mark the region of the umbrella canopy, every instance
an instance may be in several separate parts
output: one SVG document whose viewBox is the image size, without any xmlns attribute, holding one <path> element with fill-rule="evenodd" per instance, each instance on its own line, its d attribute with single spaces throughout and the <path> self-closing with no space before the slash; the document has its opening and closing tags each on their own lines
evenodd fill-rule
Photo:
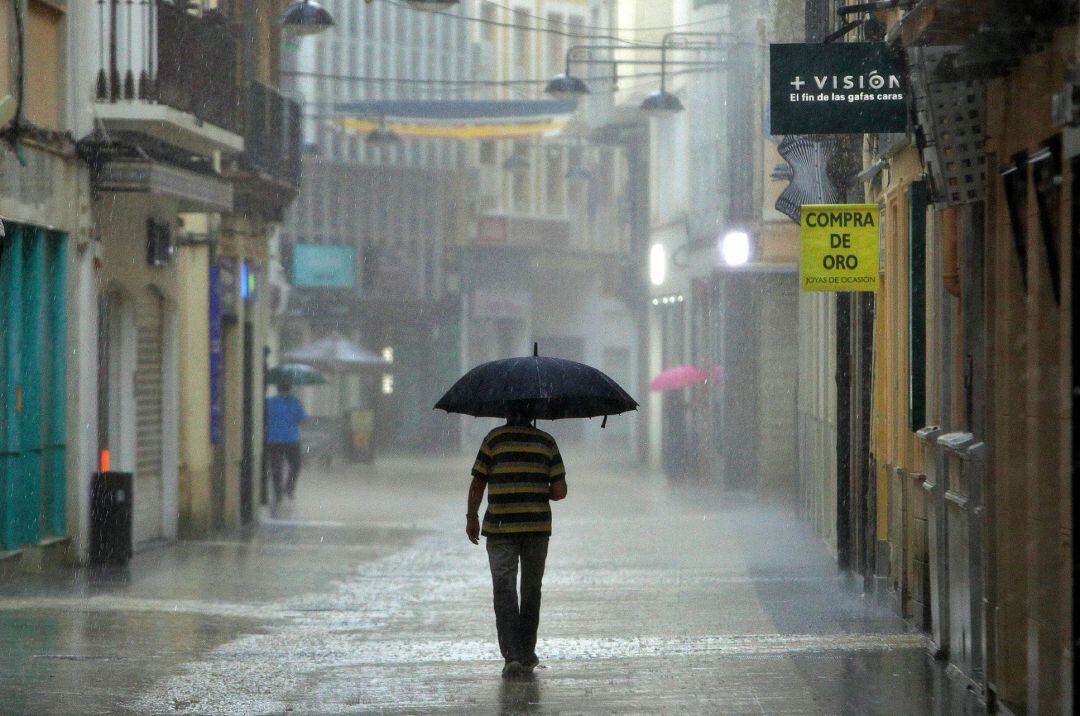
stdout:
<svg viewBox="0 0 1080 716">
<path fill-rule="evenodd" d="M 316 369 L 309 365 L 298 363 L 287 363 L 274 367 L 268 371 L 266 377 L 266 383 L 280 385 L 284 384 L 291 385 L 319 385 L 327 382 L 324 376 Z"/>
<path fill-rule="evenodd" d="M 612 379 L 602 372 L 585 364 L 568 360 L 534 355 L 530 357 L 503 359 L 479 365 L 458 380 L 436 405 L 436 409 L 479 417 L 505 418 L 512 414 L 522 414 L 538 419 L 549 420 L 617 415 L 638 408 L 638 403 Z"/>
<path fill-rule="evenodd" d="M 690 386 L 704 383 L 709 379 L 709 375 L 701 369 L 691 365 L 681 365 L 664 370 L 656 376 L 650 384 L 650 390 L 654 392 L 663 392 L 685 388 Z"/>
<path fill-rule="evenodd" d="M 339 334 L 336 333 L 283 354 L 287 360 L 312 365 L 322 369 L 337 372 L 358 371 L 373 368 L 386 367 L 390 365 L 382 356 L 360 346 Z"/>
</svg>

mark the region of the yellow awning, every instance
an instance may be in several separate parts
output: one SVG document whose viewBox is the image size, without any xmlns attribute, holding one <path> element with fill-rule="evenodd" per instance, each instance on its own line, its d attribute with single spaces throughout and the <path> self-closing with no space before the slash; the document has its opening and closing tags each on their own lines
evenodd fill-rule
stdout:
<svg viewBox="0 0 1080 716">
<path fill-rule="evenodd" d="M 456 140 L 475 139 L 479 140 L 494 139 L 507 139 L 540 135 L 556 134 L 568 126 L 566 121 L 527 124 L 469 125 L 448 126 L 444 125 L 416 125 L 392 123 L 386 124 L 386 128 L 391 130 L 403 138 L 408 137 L 426 139 L 452 139 Z M 367 134 L 380 126 L 378 123 L 366 119 L 342 118 L 334 121 L 347 131 L 354 134 Z"/>
</svg>

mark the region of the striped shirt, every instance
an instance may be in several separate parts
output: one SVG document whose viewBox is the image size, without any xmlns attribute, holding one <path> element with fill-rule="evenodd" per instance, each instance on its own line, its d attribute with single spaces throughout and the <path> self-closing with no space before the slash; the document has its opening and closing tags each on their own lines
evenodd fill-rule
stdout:
<svg viewBox="0 0 1080 716">
<path fill-rule="evenodd" d="M 514 426 L 507 425 L 492 430 L 483 441 L 472 470 L 472 476 L 487 483 L 488 506 L 484 516 L 482 534 L 486 536 L 520 533 L 538 533 L 551 534 L 551 513 L 549 499 L 551 484 L 566 477 L 563 462 L 554 438 L 545 432 L 529 426 Z"/>
</svg>

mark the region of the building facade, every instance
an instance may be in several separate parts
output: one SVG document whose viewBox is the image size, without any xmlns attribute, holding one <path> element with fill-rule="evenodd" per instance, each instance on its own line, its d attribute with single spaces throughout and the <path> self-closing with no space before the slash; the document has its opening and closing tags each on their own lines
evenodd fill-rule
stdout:
<svg viewBox="0 0 1080 716">
<path fill-rule="evenodd" d="M 70 317 L 81 315 L 95 300 L 87 291 L 90 254 L 90 208 L 86 197 L 87 172 L 70 137 L 74 100 L 69 68 L 77 54 L 71 39 L 73 24 L 62 4 L 30 2 L 6 5 L 0 12 L 0 29 L 5 57 L 13 58 L 0 73 L 0 110 L 4 140 L 10 148 L 0 163 L 0 213 L 5 227 L 0 243 L 3 336 L 0 384 L 4 454 L 0 464 L 0 572 L 18 568 L 39 569 L 52 560 L 70 560 L 85 524 L 86 499 L 79 488 L 82 483 L 68 479 L 83 465 L 89 446 L 76 429 L 86 408 L 86 397 L 77 391 L 81 377 L 95 370 L 92 358 L 66 350 L 86 328 Z"/>
<path fill-rule="evenodd" d="M 541 354 L 584 362 L 600 368 L 637 396 L 639 376 L 639 327 L 633 214 L 635 177 L 631 176 L 641 151 L 640 128 L 632 126 L 629 131 L 595 113 L 593 104 L 610 105 L 612 88 L 602 80 L 593 85 L 594 97 L 580 100 L 573 114 L 559 132 L 479 142 L 476 151 L 479 204 L 475 230 L 459 247 L 461 286 L 463 368 L 501 357 L 531 354 L 535 342 Z M 484 80 L 505 83 L 556 76 L 564 71 L 568 49 L 611 20 L 606 3 L 548 1 L 518 3 L 512 10 L 489 3 L 476 3 L 479 14 L 494 23 L 476 26 L 472 40 L 478 56 L 489 58 L 479 69 Z M 547 426 L 562 443 L 610 447 L 632 454 L 640 425 L 635 415 L 612 418 L 603 434 L 596 423 L 565 421 Z M 492 95 L 493 99 L 536 105 L 545 102 L 542 80 L 526 92 L 503 83 Z M 466 447 L 472 448 L 490 427 L 487 421 L 468 421 L 463 432 Z"/>
<path fill-rule="evenodd" d="M 470 96 L 452 83 L 471 79 L 474 57 L 467 24 L 447 15 L 418 12 L 399 4 L 334 2 L 326 4 L 338 22 L 328 32 L 290 44 L 284 50 L 285 78 L 292 94 L 305 100 L 303 186 L 282 233 L 281 254 L 291 284 L 287 305 L 277 324 L 280 350 L 285 351 L 337 332 L 394 361 L 391 369 L 371 375 L 344 376 L 325 387 L 304 389 L 310 413 L 333 421 L 345 409 L 360 408 L 375 413 L 375 443 L 388 449 L 428 449 L 433 443 L 444 444 L 443 430 L 457 428 L 432 413 L 438 390 L 460 369 L 459 315 L 457 274 L 448 267 L 448 252 L 471 227 L 468 223 L 475 201 L 469 168 L 477 150 L 467 142 L 448 139 L 408 139 L 385 146 L 366 139 L 366 131 L 348 132 L 337 119 L 386 122 L 386 102 L 444 102 Z M 342 270 L 331 282 L 307 281 L 306 257 L 318 255 L 320 247 L 334 250 Z"/>
<path fill-rule="evenodd" d="M 943 0 L 867 14 L 860 39 L 888 42 L 906 55 L 911 123 L 907 134 L 864 136 L 862 171 L 852 177 L 867 201 L 880 205 L 882 220 L 881 288 L 876 296 L 804 299 L 799 342 L 817 351 L 802 357 L 801 375 L 818 376 L 812 387 L 800 385 L 800 462 L 804 511 L 834 549 L 841 568 L 863 576 L 864 585 L 931 637 L 936 657 L 950 662 L 949 678 L 977 708 L 991 707 L 1006 713 L 1070 712 L 1073 708 L 1073 519 L 1071 490 L 1074 465 L 1071 301 L 1073 205 L 1072 155 L 1077 113 L 1068 66 L 1075 61 L 1076 15 L 1069 3 L 982 3 L 977 14 L 958 3 Z M 807 2 L 807 18 L 822 21 L 819 37 L 840 27 L 839 4 Z"/>
<path fill-rule="evenodd" d="M 91 162 L 96 223 L 101 244 L 98 354 L 100 358 L 98 440 L 113 469 L 135 472 L 135 544 L 235 527 L 253 521 L 261 460 L 262 354 L 269 323 L 268 256 L 273 227 L 294 195 L 299 179 L 299 105 L 277 92 L 278 3 L 253 1 L 225 5 L 156 3 L 141 9 L 105 4 L 87 13 L 84 28 L 101 28 L 85 40 L 86 55 L 104 58 L 98 70 L 86 65 L 82 82 L 86 112 L 79 132 Z M 205 65 L 182 61 L 196 47 Z"/>
<path fill-rule="evenodd" d="M 627 8 L 622 18 L 646 29 L 634 35 L 640 41 L 668 45 L 666 89 L 680 99 L 686 111 L 650 120 L 648 145 L 650 173 L 647 268 L 650 351 L 648 377 L 682 365 L 693 365 L 710 378 L 705 384 L 649 395 L 649 445 L 652 464 L 676 480 L 695 480 L 789 499 L 795 483 L 795 372 L 797 346 L 789 339 L 795 332 L 797 289 L 797 229 L 766 200 L 774 193 L 765 168 L 779 158 L 765 128 L 765 57 L 773 20 L 764 7 L 720 3 L 640 3 Z M 639 63 L 626 71 L 642 77 L 620 91 L 619 103 L 634 110 L 657 89 L 656 51 L 634 53 Z"/>
</svg>

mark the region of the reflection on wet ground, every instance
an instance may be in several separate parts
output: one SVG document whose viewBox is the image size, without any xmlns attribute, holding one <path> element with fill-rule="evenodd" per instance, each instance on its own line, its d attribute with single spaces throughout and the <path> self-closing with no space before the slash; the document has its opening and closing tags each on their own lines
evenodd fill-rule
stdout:
<svg viewBox="0 0 1080 716">
<path fill-rule="evenodd" d="M 538 650 L 544 663 L 533 678 L 500 680 L 485 554 L 463 537 L 467 460 L 389 460 L 376 467 L 305 475 L 297 501 L 261 527 L 250 542 L 226 538 L 206 543 L 187 542 L 138 554 L 128 570 L 83 571 L 21 580 L 0 590 L 0 711 L 16 713 L 344 713 L 597 713 L 624 712 L 762 713 L 957 713 L 937 665 L 927 658 L 925 639 L 871 600 L 845 586 L 823 546 L 784 510 L 731 494 L 671 491 L 661 477 L 635 470 L 591 470 L 569 455 L 571 498 L 556 506 Z"/>
</svg>

